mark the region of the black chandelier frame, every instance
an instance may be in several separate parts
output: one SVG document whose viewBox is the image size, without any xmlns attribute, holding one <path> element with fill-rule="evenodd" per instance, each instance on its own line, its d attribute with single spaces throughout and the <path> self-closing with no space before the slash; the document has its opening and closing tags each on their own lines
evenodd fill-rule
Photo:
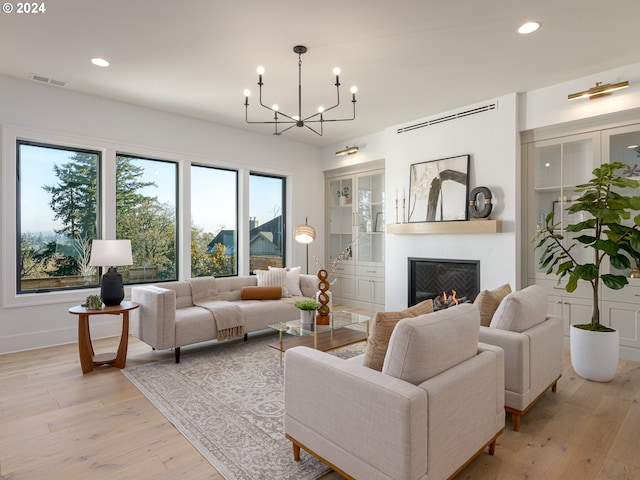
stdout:
<svg viewBox="0 0 640 480">
<path fill-rule="evenodd" d="M 327 112 L 336 108 L 340 105 L 340 86 L 339 73 L 335 75 L 336 98 L 337 98 L 336 104 L 330 107 L 306 117 L 302 117 L 302 90 L 301 81 L 302 61 L 301 56 L 308 51 L 306 46 L 298 45 L 293 47 L 293 52 L 298 55 L 298 113 L 297 118 L 268 106 L 263 103 L 262 94 L 263 81 L 261 72 L 258 80 L 260 105 L 274 114 L 274 119 L 270 121 L 250 121 L 248 117 L 249 95 L 245 93 L 245 121 L 249 124 L 273 124 L 275 128 L 274 135 L 280 135 L 295 127 L 305 127 L 320 136 L 323 136 L 323 126 L 325 122 L 334 122 L 351 121 L 356 118 L 356 89 L 352 86 L 352 97 L 353 115 L 349 118 L 326 119 L 324 116 Z M 319 131 L 308 124 L 320 123 Z M 278 127 L 283 125 L 290 125 L 282 130 Z"/>
</svg>

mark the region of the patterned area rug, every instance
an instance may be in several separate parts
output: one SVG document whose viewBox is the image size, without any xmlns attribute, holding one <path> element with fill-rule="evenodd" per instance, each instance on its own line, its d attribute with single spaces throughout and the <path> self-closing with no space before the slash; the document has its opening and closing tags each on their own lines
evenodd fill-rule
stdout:
<svg viewBox="0 0 640 480">
<path fill-rule="evenodd" d="M 270 336 L 190 354 L 184 352 L 179 365 L 172 359 L 128 368 L 122 371 L 129 379 L 203 455 L 227 480 L 314 480 L 327 473 L 330 469 L 302 450 L 300 462 L 294 462 L 291 442 L 284 438 L 282 420 L 284 409 L 284 370 L 279 363 L 279 352 L 266 346 L 275 339 Z M 344 359 L 364 352 L 365 341 L 331 352 Z"/>
</svg>

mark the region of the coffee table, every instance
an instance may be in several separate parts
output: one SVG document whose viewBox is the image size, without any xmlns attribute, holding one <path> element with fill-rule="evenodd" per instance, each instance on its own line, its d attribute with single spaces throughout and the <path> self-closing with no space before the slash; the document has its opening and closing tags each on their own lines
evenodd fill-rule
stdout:
<svg viewBox="0 0 640 480">
<path fill-rule="evenodd" d="M 311 328 L 303 328 L 300 320 L 296 320 L 269 325 L 270 328 L 279 332 L 279 341 L 269 344 L 268 346 L 280 351 L 280 364 L 283 364 L 283 354 L 287 349 L 297 346 L 306 346 L 323 351 L 328 351 L 368 339 L 370 316 L 344 311 L 330 312 L 330 325 L 315 325 Z M 364 325 L 364 331 L 360 329 L 348 328 L 357 325 Z M 283 337 L 286 333 L 287 338 Z"/>
</svg>

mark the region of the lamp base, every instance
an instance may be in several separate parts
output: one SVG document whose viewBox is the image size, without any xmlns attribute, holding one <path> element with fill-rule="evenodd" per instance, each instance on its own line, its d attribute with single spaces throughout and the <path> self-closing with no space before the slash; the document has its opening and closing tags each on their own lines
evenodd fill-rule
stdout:
<svg viewBox="0 0 640 480">
<path fill-rule="evenodd" d="M 118 273 L 115 267 L 110 267 L 107 272 L 103 275 L 101 283 L 101 291 L 100 295 L 104 304 L 107 306 L 115 306 L 120 305 L 125 296 L 124 291 L 122 277 L 120 273 Z"/>
</svg>

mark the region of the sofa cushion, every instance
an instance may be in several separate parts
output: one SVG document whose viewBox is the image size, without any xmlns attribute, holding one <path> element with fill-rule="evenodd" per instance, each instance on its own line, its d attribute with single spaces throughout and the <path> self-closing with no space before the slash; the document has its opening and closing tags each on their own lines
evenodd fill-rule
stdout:
<svg viewBox="0 0 640 480">
<path fill-rule="evenodd" d="M 473 303 L 477 306 L 480 312 L 481 326 L 489 326 L 494 315 L 499 305 L 505 296 L 512 292 L 511 288 L 509 284 L 505 284 L 493 290 L 484 290 L 479 293 Z"/>
<path fill-rule="evenodd" d="M 381 371 L 389 342 L 393 329 L 401 319 L 414 317 L 433 312 L 433 300 L 426 300 L 411 307 L 399 312 L 377 312 L 370 323 L 369 334 L 363 364 L 365 366 L 375 370 Z"/>
<path fill-rule="evenodd" d="M 398 323 L 393 331 L 383 366 L 382 372 L 417 385 L 476 355 L 478 348 L 480 317 L 477 307 L 472 304 L 462 304 L 447 309 L 413 318 L 405 318 Z"/>
<path fill-rule="evenodd" d="M 279 269 L 265 270 L 255 270 L 254 272 L 257 278 L 257 286 L 282 286 L 282 293 L 283 297 L 290 297 L 287 286 L 287 281 L 286 272 L 284 268 L 277 268 Z"/>
<path fill-rule="evenodd" d="M 282 298 L 282 287 L 278 286 L 244 286 L 241 290 L 241 300 L 263 300 L 278 299 Z"/>
<path fill-rule="evenodd" d="M 547 313 L 547 295 L 545 289 L 538 285 L 532 285 L 522 290 L 510 293 L 503 299 L 495 313 L 490 324 L 490 328 L 495 328 L 517 332 L 522 332 L 536 325 L 545 321 Z"/>
<path fill-rule="evenodd" d="M 297 267 L 288 267 L 283 269 L 286 273 L 287 287 L 289 296 L 301 296 L 303 295 L 301 291 L 300 282 L 301 267 L 299 266 Z M 278 268 L 270 266 L 268 268 L 270 271 Z"/>
</svg>

